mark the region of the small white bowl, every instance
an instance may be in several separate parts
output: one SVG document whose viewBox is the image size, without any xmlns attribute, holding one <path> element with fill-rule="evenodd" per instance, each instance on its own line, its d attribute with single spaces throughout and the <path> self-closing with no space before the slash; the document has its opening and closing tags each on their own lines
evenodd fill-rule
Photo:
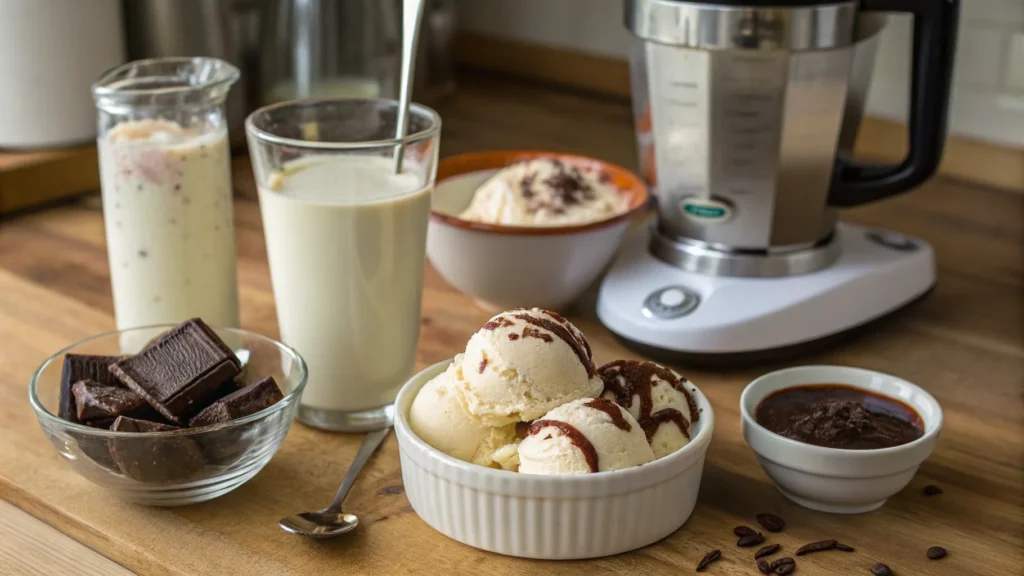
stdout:
<svg viewBox="0 0 1024 576">
<path fill-rule="evenodd" d="M 857 368 L 834 366 L 803 366 L 771 372 L 752 381 L 743 392 L 740 401 L 743 437 L 756 454 L 763 469 L 786 497 L 804 507 L 829 513 L 852 514 L 869 512 L 882 506 L 888 498 L 903 489 L 913 477 L 919 466 L 934 450 L 943 421 L 942 411 L 935 398 L 918 386 L 902 379 L 883 373 Z M 819 447 L 787 438 L 770 431 L 757 423 L 754 417 L 757 405 L 766 397 L 777 390 L 808 384 L 842 384 L 864 389 L 899 400 L 915 409 L 924 421 L 923 437 L 903 445 L 875 450 L 853 450 Z"/>
<path fill-rule="evenodd" d="M 511 556 L 541 559 L 585 559 L 617 554 L 649 545 L 675 532 L 691 516 L 697 497 L 706 453 L 714 429 L 714 415 L 707 399 L 697 390 L 692 391 L 701 416 L 691 429 L 693 440 L 677 452 L 646 465 L 618 471 L 568 476 L 530 475 L 492 469 L 456 460 L 430 447 L 412 432 L 406 419 L 414 397 L 425 383 L 448 367 L 449 360 L 425 369 L 405 384 L 397 397 L 395 429 L 399 444 L 403 482 L 412 507 L 427 524 L 450 538 L 474 547 Z"/>
<path fill-rule="evenodd" d="M 560 311 L 574 301 L 597 279 L 613 258 L 632 220 L 646 209 L 648 198 L 646 187 L 638 177 L 623 168 L 594 159 L 563 154 L 527 151 L 494 151 L 459 155 L 441 159 L 438 168 L 438 177 L 433 196 L 426 252 L 435 269 L 454 287 L 475 299 L 486 309 L 501 310 L 524 306 L 535 306 Z M 457 216 L 468 206 L 477 188 L 500 169 L 514 163 L 540 157 L 559 158 L 571 163 L 596 166 L 605 171 L 629 201 L 629 211 L 606 220 L 580 225 L 553 227 L 510 226 L 487 224 L 462 220 Z"/>
</svg>

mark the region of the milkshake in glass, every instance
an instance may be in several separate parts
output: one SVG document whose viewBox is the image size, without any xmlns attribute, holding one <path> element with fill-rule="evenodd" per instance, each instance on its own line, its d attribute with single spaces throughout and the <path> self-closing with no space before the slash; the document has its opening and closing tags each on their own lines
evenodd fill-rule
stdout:
<svg viewBox="0 0 1024 576">
<path fill-rule="evenodd" d="M 93 87 L 100 118 L 99 150 L 104 217 L 117 328 L 177 322 L 199 316 L 212 325 L 239 326 L 229 149 L 222 103 L 238 71 L 220 60 L 204 58 L 177 58 L 134 62 L 108 73 Z"/>
<path fill-rule="evenodd" d="M 415 370 L 430 197 L 435 175 L 440 120 L 432 110 L 414 105 L 410 111 L 410 132 L 401 173 L 393 173 L 397 103 L 385 100 L 323 100 L 285 103 L 257 110 L 246 123 L 258 189 L 270 268 L 282 341 L 296 349 L 308 363 L 311 378 L 300 402 L 299 420 L 326 429 L 353 431 L 377 428 L 389 424 L 390 408 L 401 386 Z"/>
</svg>

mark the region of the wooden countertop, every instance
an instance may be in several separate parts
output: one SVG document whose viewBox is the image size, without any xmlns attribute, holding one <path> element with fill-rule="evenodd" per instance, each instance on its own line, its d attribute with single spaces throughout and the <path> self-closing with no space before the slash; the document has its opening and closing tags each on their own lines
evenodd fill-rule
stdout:
<svg viewBox="0 0 1024 576">
<path fill-rule="evenodd" d="M 708 574 L 756 574 L 749 549 L 736 549 L 732 526 L 752 523 L 755 512 L 773 511 L 787 519 L 787 531 L 769 538 L 791 552 L 804 542 L 837 537 L 857 548 L 856 554 L 827 553 L 801 558 L 798 574 L 865 574 L 874 562 L 885 561 L 900 574 L 1019 574 L 1024 551 L 1024 344 L 1022 340 L 1024 256 L 1024 197 L 937 179 L 911 194 L 843 214 L 850 221 L 896 229 L 926 239 L 937 248 L 938 287 L 926 300 L 863 337 L 822 354 L 786 363 L 841 363 L 890 372 L 924 385 L 939 399 L 946 413 L 945 427 L 937 449 L 908 487 L 877 512 L 848 518 L 804 510 L 783 499 L 760 469 L 740 434 L 738 401 L 743 385 L 758 374 L 781 365 L 714 371 L 677 366 L 707 394 L 718 416 L 695 514 L 683 528 L 662 542 L 631 554 L 584 562 L 545 563 L 498 556 L 463 546 L 433 531 L 414 514 L 402 492 L 396 440 L 389 438 L 345 503 L 364 522 L 351 537 L 320 543 L 285 534 L 275 526 L 279 516 L 327 504 L 360 442 L 360 436 L 323 433 L 296 423 L 278 454 L 258 476 L 234 492 L 208 503 L 176 509 L 150 509 L 124 504 L 76 475 L 46 442 L 25 399 L 28 377 L 42 360 L 61 346 L 114 326 L 101 213 L 95 197 L 0 222 L 0 497 L 29 515 L 0 502 L 0 534 L 21 534 L 21 538 L 0 537 L 0 573 L 65 574 L 70 557 L 80 573 L 109 574 L 111 564 L 38 524 L 29 514 L 136 573 L 177 575 L 374 573 L 599 574 L 612 573 L 687 574 L 708 550 L 720 547 L 725 557 Z M 548 148 L 591 155 L 634 166 L 630 112 L 626 104 L 488 78 L 469 82 L 443 107 L 443 154 L 490 148 Z M 276 336 L 277 330 L 258 210 L 247 164 L 236 165 L 238 261 L 243 327 Z M 429 269 L 426 280 L 419 357 L 421 367 L 453 355 L 488 316 Z M 635 355 L 624 350 L 594 318 L 592 302 L 585 300 L 573 318 L 590 338 L 598 362 Z M 936 544 L 948 548 L 949 558 L 927 561 L 924 550 Z M 946 493 L 924 498 L 921 488 L 937 483 Z M 60 539 L 59 547 L 31 546 L 41 538 Z"/>
</svg>

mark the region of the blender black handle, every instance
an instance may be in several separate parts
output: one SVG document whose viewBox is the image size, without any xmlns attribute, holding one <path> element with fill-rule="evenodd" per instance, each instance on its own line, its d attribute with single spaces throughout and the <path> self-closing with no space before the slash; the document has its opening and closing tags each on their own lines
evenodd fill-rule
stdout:
<svg viewBox="0 0 1024 576">
<path fill-rule="evenodd" d="M 897 165 L 877 166 L 860 165 L 844 158 L 838 158 L 829 195 L 829 206 L 846 207 L 867 203 L 906 191 L 926 181 L 936 170 L 941 159 L 946 131 L 947 114 L 956 41 L 959 0 L 861 0 L 862 10 L 912 13 L 914 17 L 913 38 L 913 62 L 909 127 L 909 151 L 902 163 Z"/>
</svg>

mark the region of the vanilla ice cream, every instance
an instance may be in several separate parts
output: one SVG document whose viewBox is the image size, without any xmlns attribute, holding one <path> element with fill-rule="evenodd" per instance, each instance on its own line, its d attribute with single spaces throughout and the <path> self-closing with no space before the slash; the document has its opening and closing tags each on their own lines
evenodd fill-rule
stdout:
<svg viewBox="0 0 1024 576">
<path fill-rule="evenodd" d="M 499 426 L 536 419 L 559 405 L 581 398 L 594 398 L 601 394 L 604 384 L 596 374 L 590 347 L 585 338 L 568 320 L 553 312 L 535 308 L 506 311 L 494 317 L 472 336 L 466 347 L 461 378 L 454 383 L 468 411 L 490 426 Z"/>
<path fill-rule="evenodd" d="M 627 211 L 628 201 L 622 192 L 614 185 L 603 171 L 591 165 L 579 164 L 554 158 L 539 158 L 507 167 L 485 182 L 476 192 L 468 208 L 460 215 L 461 219 L 493 224 L 525 226 L 559 226 L 583 224 L 607 219 Z"/>
<path fill-rule="evenodd" d="M 457 356 L 447 370 L 424 385 L 414 400 L 409 412 L 409 423 L 412 430 L 419 438 L 438 450 L 457 459 L 485 466 L 515 470 L 518 466 L 518 454 L 515 446 L 518 441 L 514 424 L 501 427 L 488 426 L 479 418 L 470 413 L 461 402 L 453 386 L 461 377 L 462 356 Z"/>
<path fill-rule="evenodd" d="M 580 474 L 618 470 L 651 462 L 656 459 L 638 422 L 622 407 L 608 400 L 583 398 L 559 406 L 531 424 L 525 437 L 519 445 L 520 472 L 530 474 Z"/>
<path fill-rule="evenodd" d="M 602 397 L 613 401 L 626 408 L 644 430 L 656 459 L 668 455 L 689 443 L 690 439 L 689 425 L 700 418 L 690 391 L 692 387 L 688 381 L 672 371 L 652 362 L 619 360 L 601 366 L 597 371 L 604 384 Z"/>
</svg>

